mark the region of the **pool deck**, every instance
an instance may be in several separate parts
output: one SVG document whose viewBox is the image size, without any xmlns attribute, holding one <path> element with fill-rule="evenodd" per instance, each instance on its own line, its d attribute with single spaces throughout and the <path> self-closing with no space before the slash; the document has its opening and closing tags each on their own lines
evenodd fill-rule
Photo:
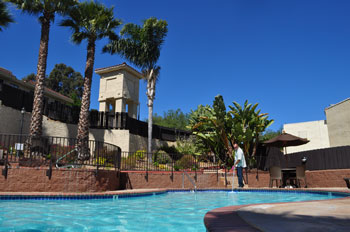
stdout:
<svg viewBox="0 0 350 232">
<path fill-rule="evenodd" d="M 247 232 L 256 231 L 264 231 L 271 232 L 284 231 L 288 232 L 295 231 L 301 232 L 305 231 L 350 231 L 350 197 L 337 199 L 316 201 L 285 203 L 261 204 L 237 206 L 232 206 L 215 209 L 207 213 L 204 220 L 207 230 L 211 232 L 218 231 L 222 232 L 241 231 Z M 350 193 L 349 189 L 343 188 L 324 188 L 319 190 L 343 192 Z M 307 190 L 315 190 L 313 189 L 304 189 Z"/>
<path fill-rule="evenodd" d="M 231 206 L 219 208 L 210 211 L 205 215 L 204 222 L 207 230 L 211 232 L 229 232 L 238 231 L 242 232 L 265 231 L 277 232 L 278 231 L 287 231 L 285 232 L 296 231 L 350 231 L 350 197 L 345 198 L 317 201 L 298 202 L 286 203 L 259 204 L 249 205 Z M 94 196 L 119 195 L 132 195 L 165 192 L 172 189 L 136 189 L 134 190 L 123 190 L 94 193 L 74 193 L 32 192 L 0 192 L 0 196 L 29 196 L 78 196 L 85 195 L 89 196 L 94 195 Z M 329 191 L 350 193 L 350 190 L 345 188 L 321 188 L 316 189 L 296 189 L 299 190 L 320 190 Z M 272 189 L 276 191 L 281 189 Z"/>
</svg>

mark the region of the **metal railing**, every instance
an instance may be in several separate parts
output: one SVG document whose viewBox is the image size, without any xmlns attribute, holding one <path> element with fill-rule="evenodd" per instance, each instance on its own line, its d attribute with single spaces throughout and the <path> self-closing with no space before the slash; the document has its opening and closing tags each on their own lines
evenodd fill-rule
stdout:
<svg viewBox="0 0 350 232">
<path fill-rule="evenodd" d="M 163 153 L 148 153 L 145 151 L 138 151 L 136 152 L 122 152 L 121 159 L 121 170 L 140 171 L 192 171 L 196 172 L 201 171 L 212 172 L 216 172 L 219 168 L 218 164 L 210 160 L 201 160 L 198 156 L 181 154 L 177 153 L 173 154 Z"/>
<path fill-rule="evenodd" d="M 183 171 L 182 176 L 182 186 L 183 190 L 185 186 L 184 185 L 184 181 L 185 177 L 184 179 L 185 175 L 186 175 L 188 179 L 191 183 L 193 185 L 195 193 L 197 190 L 197 188 L 195 182 L 189 175 L 186 171 Z"/>
<path fill-rule="evenodd" d="M 95 169 L 96 173 L 100 168 L 120 170 L 121 156 L 121 152 L 120 148 L 114 145 L 103 142 L 90 140 L 85 143 L 84 142 L 85 150 L 84 156 L 80 152 L 77 139 L 72 138 L 54 137 L 49 137 L 31 138 L 27 135 L 18 135 L 0 134 L 0 165 L 4 165 L 4 170 L 7 169 L 13 165 L 32 167 L 40 167 L 45 166 L 51 169 L 53 165 L 57 168 L 68 168 L 81 167 L 83 166 L 88 169 Z M 3 171 L 3 175 L 7 176 L 7 171 Z M 49 171 L 47 176 L 51 177 L 51 171 Z"/>
</svg>

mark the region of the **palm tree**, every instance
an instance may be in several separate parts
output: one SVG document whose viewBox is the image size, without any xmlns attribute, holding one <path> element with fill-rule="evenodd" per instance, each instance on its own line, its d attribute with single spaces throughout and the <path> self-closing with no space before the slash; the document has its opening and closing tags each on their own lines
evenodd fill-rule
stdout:
<svg viewBox="0 0 350 232">
<path fill-rule="evenodd" d="M 1 31 L 9 25 L 9 24 L 14 22 L 13 18 L 12 17 L 9 13 L 7 9 L 6 4 L 2 1 L 0 0 L 0 31 Z"/>
<path fill-rule="evenodd" d="M 89 2 L 82 2 L 71 10 L 67 19 L 63 20 L 60 24 L 61 26 L 70 27 L 73 31 L 71 39 L 74 43 L 79 44 L 84 40 L 87 40 L 87 56 L 84 77 L 84 91 L 83 91 L 81 107 L 79 118 L 77 138 L 78 142 L 79 158 L 83 159 L 88 156 L 88 148 L 87 143 L 89 136 L 89 122 L 88 120 L 90 104 L 91 86 L 95 55 L 95 44 L 97 40 L 107 37 L 111 40 L 118 38 L 114 31 L 121 24 L 120 20 L 114 18 L 113 8 L 107 8 L 102 4 L 91 1 Z"/>
<path fill-rule="evenodd" d="M 55 13 L 65 14 L 69 9 L 78 2 L 75 0 L 63 0 L 65 1 L 57 0 L 5 0 L 12 3 L 19 9 L 29 14 L 39 16 L 39 21 L 41 25 L 41 32 L 39 52 L 37 67 L 36 82 L 35 86 L 33 107 L 30 128 L 30 138 L 36 138 L 42 136 L 42 123 L 43 95 L 44 81 L 46 73 L 48 50 L 49 35 L 51 22 L 53 22 L 55 17 Z"/>
<path fill-rule="evenodd" d="M 111 41 L 108 45 L 104 47 L 103 51 L 113 54 L 117 53 L 119 54 L 141 69 L 145 79 L 147 82 L 147 90 L 146 94 L 148 98 L 148 152 L 150 160 L 152 149 L 152 130 L 153 104 L 155 96 L 156 82 L 159 77 L 160 67 L 156 65 L 160 55 L 160 50 L 168 31 L 167 26 L 167 22 L 164 20 L 159 20 L 155 18 L 150 18 L 143 21 L 143 26 L 136 25 L 131 23 L 125 25 L 120 33 L 122 37 L 118 40 Z"/>
</svg>

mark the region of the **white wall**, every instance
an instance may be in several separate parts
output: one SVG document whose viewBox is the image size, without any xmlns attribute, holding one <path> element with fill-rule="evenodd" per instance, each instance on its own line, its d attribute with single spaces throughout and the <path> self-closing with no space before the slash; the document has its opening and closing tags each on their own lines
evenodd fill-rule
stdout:
<svg viewBox="0 0 350 232">
<path fill-rule="evenodd" d="M 287 147 L 287 153 L 291 153 L 309 150 L 319 149 L 326 148 L 330 147 L 327 124 L 326 124 L 325 120 L 321 120 L 317 121 L 304 122 L 298 123 L 284 124 L 283 129 L 285 132 L 302 138 L 306 138 L 311 141 L 304 145 L 299 146 Z"/>
</svg>

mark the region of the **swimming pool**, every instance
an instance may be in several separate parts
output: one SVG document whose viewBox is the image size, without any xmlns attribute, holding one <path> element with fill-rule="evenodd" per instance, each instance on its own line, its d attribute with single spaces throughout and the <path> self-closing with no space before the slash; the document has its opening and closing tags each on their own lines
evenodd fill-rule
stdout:
<svg viewBox="0 0 350 232">
<path fill-rule="evenodd" d="M 315 200 L 320 200 L 333 198 L 344 197 L 344 195 L 336 194 L 299 192 L 271 191 L 243 191 L 239 192 L 217 191 L 201 191 L 196 193 L 185 191 L 170 191 L 160 194 L 152 194 L 147 196 L 135 197 L 114 197 L 110 196 L 106 199 L 59 200 L 35 200 L 31 199 L 25 200 L 0 200 L 0 231 L 116 231 L 206 231 L 203 221 L 205 213 L 215 208 L 234 205 L 261 203 L 284 202 Z"/>
</svg>

